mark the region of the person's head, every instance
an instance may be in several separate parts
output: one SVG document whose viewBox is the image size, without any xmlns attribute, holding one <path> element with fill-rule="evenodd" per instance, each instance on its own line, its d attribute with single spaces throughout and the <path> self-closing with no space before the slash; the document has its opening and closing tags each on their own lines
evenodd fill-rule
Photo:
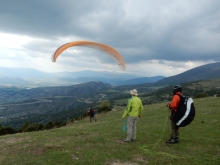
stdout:
<svg viewBox="0 0 220 165">
<path fill-rule="evenodd" d="M 173 88 L 173 94 L 177 94 L 175 93 L 180 92 L 182 91 L 182 87 L 179 85 L 175 85 Z"/>
<path fill-rule="evenodd" d="M 138 96 L 137 90 L 135 89 L 131 90 L 130 89 L 130 94 L 134 96 Z"/>
</svg>

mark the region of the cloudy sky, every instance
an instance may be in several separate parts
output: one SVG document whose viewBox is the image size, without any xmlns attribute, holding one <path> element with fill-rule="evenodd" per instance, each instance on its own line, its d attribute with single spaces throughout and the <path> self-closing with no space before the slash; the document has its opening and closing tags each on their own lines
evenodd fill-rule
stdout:
<svg viewBox="0 0 220 165">
<path fill-rule="evenodd" d="M 77 71 L 83 70 L 108 71 L 130 73 L 140 76 L 150 77 L 159 75 L 170 76 L 178 74 L 195 67 L 206 64 L 220 61 L 220 0 L 156 0 L 152 1 L 148 0 L 55 0 L 0 0 L 0 67 L 19 67 L 34 68 L 46 72 Z M 56 63 L 51 62 L 51 56 L 57 48 L 66 43 L 79 40 L 87 40 L 106 44 L 116 49 L 123 57 L 126 64 L 126 72 L 121 71 L 112 58 L 105 53 L 96 49 L 81 47 L 72 47 L 63 52 L 58 58 Z"/>
</svg>

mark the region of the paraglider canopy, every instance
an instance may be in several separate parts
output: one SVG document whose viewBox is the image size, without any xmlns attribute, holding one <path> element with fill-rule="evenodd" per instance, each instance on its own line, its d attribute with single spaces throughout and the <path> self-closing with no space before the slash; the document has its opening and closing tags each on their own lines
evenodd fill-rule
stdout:
<svg viewBox="0 0 220 165">
<path fill-rule="evenodd" d="M 55 63 L 58 57 L 62 52 L 70 47 L 79 46 L 81 46 L 93 48 L 100 50 L 106 53 L 114 59 L 114 60 L 123 71 L 126 69 L 125 63 L 123 58 L 118 51 L 111 47 L 107 45 L 100 43 L 88 41 L 77 41 L 73 42 L 67 43 L 61 46 L 56 50 L 52 56 L 52 61 Z"/>
</svg>

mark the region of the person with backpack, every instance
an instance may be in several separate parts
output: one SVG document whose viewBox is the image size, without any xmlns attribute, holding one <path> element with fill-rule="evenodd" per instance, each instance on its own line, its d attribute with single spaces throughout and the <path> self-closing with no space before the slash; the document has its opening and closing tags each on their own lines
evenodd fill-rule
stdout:
<svg viewBox="0 0 220 165">
<path fill-rule="evenodd" d="M 180 97 L 177 95 L 182 95 L 181 90 L 182 92 L 182 87 L 179 85 L 175 85 L 173 88 L 173 94 L 172 101 L 169 103 L 167 105 L 171 111 L 170 122 L 171 120 L 171 125 L 172 133 L 170 139 L 165 142 L 168 143 L 178 143 L 179 129 L 178 125 L 177 127 L 173 119 L 174 116 L 176 111 L 177 111 L 178 105 L 179 107 Z"/>
<path fill-rule="evenodd" d="M 141 99 L 138 96 L 137 98 L 138 94 L 136 89 L 134 89 L 130 91 L 130 93 L 132 96 L 128 101 L 127 107 L 122 117 L 123 120 L 126 116 L 127 118 L 127 137 L 124 139 L 123 140 L 124 142 L 128 142 L 136 140 L 136 125 L 138 117 L 140 118 L 142 115 L 143 111 L 143 107 Z"/>
<path fill-rule="evenodd" d="M 95 123 L 97 121 L 95 117 L 95 109 L 92 107 L 90 107 L 88 113 L 90 118 L 90 122 L 91 124 L 92 120 L 95 120 Z"/>
<path fill-rule="evenodd" d="M 179 127 L 183 127 L 189 124 L 193 121 L 195 114 L 195 109 L 192 98 L 190 98 L 183 96 L 182 91 L 182 87 L 179 85 L 175 85 L 173 88 L 173 94 L 172 101 L 169 103 L 167 105 L 171 111 L 170 122 L 171 120 L 171 127 L 172 133 L 170 139 L 167 140 L 166 143 L 174 144 L 179 142 Z"/>
</svg>

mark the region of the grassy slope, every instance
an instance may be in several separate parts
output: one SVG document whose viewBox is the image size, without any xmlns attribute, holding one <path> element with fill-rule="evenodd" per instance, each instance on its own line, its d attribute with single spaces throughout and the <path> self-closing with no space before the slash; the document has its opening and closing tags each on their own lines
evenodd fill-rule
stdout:
<svg viewBox="0 0 220 165">
<path fill-rule="evenodd" d="M 125 143 L 121 141 L 126 135 L 122 133 L 123 122 L 121 118 L 124 108 L 118 108 L 117 110 L 97 116 L 98 122 L 89 123 L 87 118 L 83 120 L 64 127 L 47 131 L 35 132 L 1 136 L 0 139 L 0 164 L 14 164 L 57 165 L 77 164 L 82 165 L 97 165 L 101 164 L 108 165 L 121 165 L 130 163 L 133 164 L 191 164 L 220 164 L 220 98 L 203 98 L 194 100 L 197 112 L 196 117 L 192 124 L 186 127 L 180 129 L 180 140 L 179 144 L 169 145 L 165 143 L 170 133 L 168 119 L 167 121 L 168 111 L 164 103 L 156 104 L 145 106 L 144 116 L 138 121 L 137 130 L 137 139 L 135 142 Z"/>
</svg>

